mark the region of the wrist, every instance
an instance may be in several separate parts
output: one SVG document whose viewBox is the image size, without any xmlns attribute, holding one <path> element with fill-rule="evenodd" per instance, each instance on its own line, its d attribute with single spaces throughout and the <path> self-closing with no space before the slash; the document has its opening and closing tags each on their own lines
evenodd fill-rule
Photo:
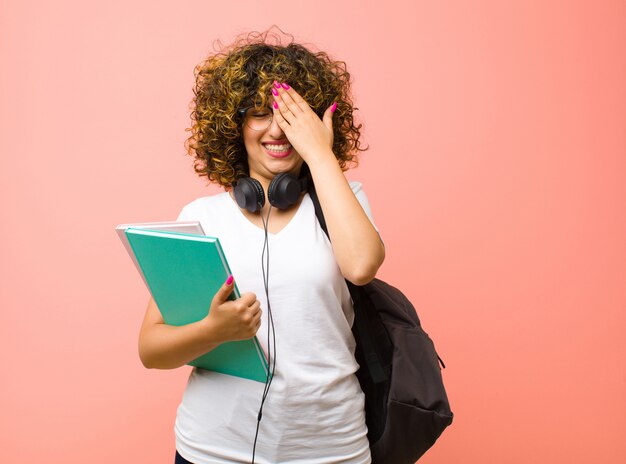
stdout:
<svg viewBox="0 0 626 464">
<path fill-rule="evenodd" d="M 199 328 L 201 333 L 201 337 L 204 342 L 209 345 L 218 345 L 226 341 L 220 339 L 220 331 L 214 322 L 212 318 L 208 315 L 197 322 Z"/>
<path fill-rule="evenodd" d="M 328 175 L 334 176 L 340 173 L 343 177 L 343 172 L 333 152 L 329 150 L 330 156 L 320 156 L 310 163 L 308 161 L 309 170 L 313 179 L 325 179 Z"/>
<path fill-rule="evenodd" d="M 337 160 L 330 146 L 325 148 L 317 148 L 306 152 L 304 157 L 301 155 L 304 160 L 311 166 L 316 164 L 328 162 L 335 162 L 336 164 Z"/>
<path fill-rule="evenodd" d="M 332 171 L 337 170 L 341 171 L 338 161 L 331 149 L 321 150 L 312 154 L 308 156 L 306 161 L 310 171 L 313 176 L 317 172 L 322 172 L 327 173 L 328 171 Z"/>
</svg>

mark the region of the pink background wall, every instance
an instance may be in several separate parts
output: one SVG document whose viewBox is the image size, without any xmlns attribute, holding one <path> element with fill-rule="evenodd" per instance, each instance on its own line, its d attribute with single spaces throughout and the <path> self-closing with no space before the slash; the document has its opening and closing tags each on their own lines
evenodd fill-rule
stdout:
<svg viewBox="0 0 626 464">
<path fill-rule="evenodd" d="M 276 25 L 348 62 L 366 141 L 371 145 L 358 170 L 348 176 L 365 184 L 389 255 L 379 275 L 407 291 L 448 367 L 443 373 L 456 418 L 454 424 L 424 458 L 423 463 L 626 463 L 625 322 L 626 290 L 626 1 L 405 2 L 318 1 L 303 5 L 286 2 L 151 2 L 18 1 L 0 2 L 0 182 L 1 188 L 0 461 L 27 463 L 173 463 L 175 413 L 190 368 L 164 371 L 144 369 L 137 356 L 137 335 L 149 295 L 113 231 L 116 223 L 174 219 L 185 202 L 211 192 L 194 174 L 183 149 L 195 65 L 209 52 L 214 38 L 229 42 L 237 33 Z"/>
</svg>

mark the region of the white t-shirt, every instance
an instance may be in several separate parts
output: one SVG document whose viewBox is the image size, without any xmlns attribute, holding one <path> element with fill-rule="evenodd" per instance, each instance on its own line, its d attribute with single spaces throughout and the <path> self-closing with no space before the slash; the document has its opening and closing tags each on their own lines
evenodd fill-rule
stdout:
<svg viewBox="0 0 626 464">
<path fill-rule="evenodd" d="M 263 411 L 256 448 L 255 463 L 343 463 L 362 464 L 371 462 L 364 411 L 364 397 L 355 374 L 358 366 L 354 358 L 355 342 L 351 331 L 354 315 L 349 292 L 335 259 L 329 240 L 317 222 L 313 204 L 306 193 L 297 211 L 288 224 L 276 234 L 269 234 L 269 295 L 275 328 L 276 348 L 276 371 Z M 257 416 L 264 388 L 263 383 L 196 368 L 191 373 L 175 420 L 176 449 L 185 458 L 195 464 L 250 462 L 257 422 Z M 256 337 L 267 354 L 267 307 L 261 265 L 264 231 L 248 220 L 228 192 L 196 199 L 184 207 L 177 220 L 199 220 L 207 235 L 219 238 L 237 285 L 241 292 L 254 292 L 261 303 L 262 323 Z M 352 189 L 368 217 L 372 219 L 369 204 L 359 182 L 350 182 Z"/>
</svg>

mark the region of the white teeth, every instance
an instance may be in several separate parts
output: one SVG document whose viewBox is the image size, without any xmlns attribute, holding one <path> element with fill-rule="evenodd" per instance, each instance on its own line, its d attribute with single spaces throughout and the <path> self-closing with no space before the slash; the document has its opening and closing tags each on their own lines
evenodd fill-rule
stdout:
<svg viewBox="0 0 626 464">
<path fill-rule="evenodd" d="M 264 147 L 270 151 L 275 152 L 284 152 L 288 151 L 291 147 L 291 145 L 290 144 L 276 145 L 265 145 L 264 143 Z"/>
</svg>

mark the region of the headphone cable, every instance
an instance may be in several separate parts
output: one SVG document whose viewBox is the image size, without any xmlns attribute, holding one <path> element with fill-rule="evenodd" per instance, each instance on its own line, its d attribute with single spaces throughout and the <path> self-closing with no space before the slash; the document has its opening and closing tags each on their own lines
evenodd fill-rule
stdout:
<svg viewBox="0 0 626 464">
<path fill-rule="evenodd" d="M 269 298 L 269 240 L 268 231 L 269 217 L 271 212 L 272 206 L 270 206 L 265 220 L 261 214 L 264 228 L 264 243 L 261 258 L 261 264 L 268 311 L 267 341 L 268 365 L 268 373 L 257 418 L 257 423 L 253 447 L 252 458 L 251 464 L 254 464 L 256 447 L 263 407 L 266 399 L 268 395 L 275 371 L 276 363 L 276 341 L 274 321 Z"/>
</svg>

